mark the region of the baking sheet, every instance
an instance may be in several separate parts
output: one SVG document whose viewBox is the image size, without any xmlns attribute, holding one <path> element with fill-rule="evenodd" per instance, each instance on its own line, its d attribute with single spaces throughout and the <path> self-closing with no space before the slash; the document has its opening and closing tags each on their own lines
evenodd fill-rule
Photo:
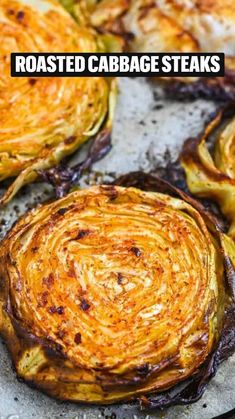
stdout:
<svg viewBox="0 0 235 419">
<path fill-rule="evenodd" d="M 83 177 L 81 186 L 109 181 L 120 175 L 130 171 L 139 170 L 149 171 L 166 163 L 170 149 L 171 159 L 176 159 L 183 143 L 186 138 L 197 135 L 201 130 L 206 120 L 215 107 L 212 103 L 200 100 L 189 103 L 182 103 L 166 100 L 160 87 L 152 86 L 146 79 L 137 79 L 124 78 L 119 80 L 119 95 L 112 138 L 113 148 L 108 155 L 94 166 L 91 173 Z M 76 404 L 58 402 L 18 381 L 12 366 L 11 361 L 4 344 L 0 340 L 0 419 L 28 419 L 32 418 L 43 419 L 93 419 L 97 418 L 116 419 L 149 419 L 153 418 L 170 419 L 210 419 L 235 407 L 235 355 L 223 364 L 209 385 L 205 394 L 197 403 L 189 406 L 177 406 L 161 412 L 148 413 L 141 413 L 136 404 L 125 404 L 108 407 L 84 406 Z M 45 184 L 35 184 L 26 187 L 6 208 L 0 210 L 0 236 L 2 237 L 13 222 L 28 209 L 43 201 L 50 199 L 53 195 L 52 188 Z M 81 153 L 77 153 L 74 162 L 81 158 Z"/>
</svg>

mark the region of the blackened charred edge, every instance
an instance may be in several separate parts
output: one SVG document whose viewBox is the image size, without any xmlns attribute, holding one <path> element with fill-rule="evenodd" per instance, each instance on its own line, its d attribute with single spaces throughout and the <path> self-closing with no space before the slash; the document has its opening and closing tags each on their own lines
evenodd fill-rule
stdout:
<svg viewBox="0 0 235 419">
<path fill-rule="evenodd" d="M 178 392 L 173 394 L 172 390 L 167 391 L 157 396 L 148 397 L 143 404 L 140 398 L 140 404 L 142 409 L 160 409 L 180 404 L 183 405 L 193 403 L 199 400 L 203 394 L 209 382 L 215 375 L 220 364 L 235 352 L 235 307 L 234 303 L 226 310 L 223 328 L 221 333 L 221 337 L 216 349 L 214 351 L 207 359 L 203 365 L 202 365 L 197 374 L 185 382 L 184 388 Z"/>
<path fill-rule="evenodd" d="M 156 365 L 144 364 L 138 366 L 134 369 L 130 371 L 131 375 L 128 378 L 116 377 L 110 374 L 110 379 L 103 380 L 103 376 L 101 379 L 103 381 L 99 383 L 104 391 L 108 391 L 113 388 L 122 390 L 120 389 L 131 387 L 135 387 L 146 382 L 151 376 L 172 365 L 177 361 L 178 355 L 174 355 L 166 358 Z M 96 371 L 100 370 L 97 366 Z M 101 368 L 101 372 L 105 369 Z M 98 381 L 100 376 L 97 376 Z"/>
<path fill-rule="evenodd" d="M 213 182 L 228 182 L 235 185 L 235 181 L 222 172 L 211 171 L 205 166 L 201 162 L 199 156 L 198 149 L 199 145 L 203 140 L 207 141 L 211 135 L 220 127 L 226 119 L 229 119 L 235 115 L 235 108 L 234 104 L 228 104 L 219 107 L 218 109 L 209 116 L 201 133 L 196 137 L 187 139 L 183 145 L 179 159 L 183 163 L 196 164 L 197 168 L 206 174 L 208 178 Z M 200 200 L 206 208 L 207 208 L 217 217 L 220 222 L 224 232 L 227 232 L 229 228 L 229 220 L 222 214 L 218 204 L 214 201 L 212 199 L 200 198 Z M 183 189 L 188 195 L 191 195 L 190 191 L 185 189 L 185 186 Z M 212 137 L 213 141 L 211 146 L 214 146 L 215 139 Z M 185 173 L 183 173 L 183 179 L 186 181 Z M 179 186 L 181 190 L 182 188 L 180 184 Z"/>
<path fill-rule="evenodd" d="M 114 201 L 118 196 L 118 192 L 114 185 L 110 184 L 112 185 L 101 185 L 101 190 L 103 190 L 105 194 L 109 197 L 110 201 Z"/>
<path fill-rule="evenodd" d="M 175 393 L 177 386 L 169 390 L 158 395 L 154 395 L 147 397 L 139 397 L 140 405 L 142 410 L 161 409 L 180 404 L 185 405 L 198 401 L 203 394 L 209 381 L 213 378 L 220 364 L 235 352 L 235 292 L 234 288 L 235 270 L 231 260 L 226 256 L 224 262 L 226 274 L 225 279 L 232 295 L 232 302 L 225 312 L 224 321 L 219 342 L 195 375 L 184 382 L 184 388 Z M 166 181 L 152 174 L 148 174 L 141 172 L 134 172 L 122 176 L 115 181 L 115 185 L 139 188 L 143 190 L 167 193 L 172 196 L 181 198 L 195 207 L 204 217 L 211 224 L 215 224 L 216 230 L 221 231 L 216 219 L 196 200 L 188 196 L 183 192 L 170 184 Z"/>
<path fill-rule="evenodd" d="M 205 166 L 201 163 L 198 152 L 198 147 L 203 139 L 205 142 L 212 133 L 223 123 L 223 121 L 229 118 L 234 117 L 235 113 L 235 103 L 231 104 L 228 104 L 221 107 L 211 114 L 207 120 L 205 125 L 201 133 L 196 137 L 187 139 L 184 144 L 180 156 L 180 161 L 188 163 L 193 162 L 204 172 L 205 172 L 209 179 L 213 181 L 219 182 L 228 181 L 235 184 L 235 181 L 222 172 L 211 171 Z"/>
<path fill-rule="evenodd" d="M 192 161 L 192 160 L 200 164 L 200 162 L 197 151 L 197 148 L 201 139 L 201 136 L 199 136 L 195 138 L 188 138 L 184 143 L 181 153 L 181 158 L 186 162 Z"/>
<path fill-rule="evenodd" d="M 56 196 L 58 198 L 65 196 L 69 191 L 72 186 L 79 180 L 85 171 L 91 168 L 93 164 L 104 157 L 111 149 L 111 134 L 110 129 L 105 129 L 103 130 L 93 139 L 86 158 L 80 163 L 72 167 L 69 167 L 65 160 L 63 161 L 57 166 L 47 170 L 43 170 L 37 171 L 41 179 L 50 184 L 55 188 Z"/>
<path fill-rule="evenodd" d="M 185 383 L 185 387 L 177 393 L 173 394 L 172 390 L 167 391 L 160 394 L 156 396 L 146 397 L 144 401 L 144 404 L 140 397 L 140 405 L 142 410 L 161 409 L 176 405 L 184 405 L 193 403 L 199 400 L 203 394 L 207 385 L 211 378 L 215 375 L 216 371 L 215 365 L 215 352 L 210 359 L 209 357 L 200 369 L 199 373 Z"/>
<path fill-rule="evenodd" d="M 214 375 L 220 363 L 234 353 L 235 349 L 235 306 L 233 302 L 227 309 L 225 314 L 224 323 L 219 344 L 201 367 L 197 374 L 190 379 L 186 381 L 184 389 L 175 393 L 177 386 L 174 389 L 174 395 L 171 390 L 158 395 L 140 398 L 141 408 L 153 409 L 157 409 L 179 404 L 188 404 L 197 401 L 202 395 L 208 382 Z M 147 174 L 140 172 L 137 172 L 122 176 L 115 183 L 122 186 L 134 186 L 146 190 L 167 193 L 173 196 L 179 197 L 190 203 L 205 215 L 206 213 L 201 204 L 189 197 L 183 192 L 153 174 Z M 62 347 L 49 339 L 41 339 L 28 332 L 19 322 L 12 312 L 12 310 L 9 298 L 5 309 L 11 319 L 17 335 L 22 341 L 23 345 L 31 345 L 40 344 L 44 349 L 46 354 L 54 359 L 56 357 L 61 358 L 66 358 L 62 351 Z M 135 385 L 147 379 L 154 371 L 154 366 L 140 366 L 137 371 L 137 377 L 130 378 L 126 383 L 122 382 L 116 383 L 122 385 Z M 231 260 L 225 259 L 225 266 L 227 274 L 227 280 L 228 286 L 232 289 L 231 285 L 233 282 L 235 274 Z M 214 223 L 215 219 L 208 214 L 209 220 Z M 104 386 L 110 387 L 112 383 L 106 382 Z M 219 230 L 219 226 L 216 226 L 217 230 Z"/>
<path fill-rule="evenodd" d="M 60 344 L 54 342 L 52 339 L 48 338 L 47 339 L 39 337 L 35 335 L 30 331 L 28 331 L 26 327 L 15 317 L 13 308 L 9 296 L 5 306 L 5 311 L 9 317 L 13 326 L 16 335 L 21 342 L 22 348 L 31 347 L 39 344 L 44 349 L 45 353 L 48 357 L 63 359 L 67 358 L 63 352 L 62 347 Z"/>
<path fill-rule="evenodd" d="M 90 308 L 90 304 L 84 299 L 82 299 L 80 304 L 80 308 L 84 311 L 88 311 Z"/>
<path fill-rule="evenodd" d="M 133 248 L 132 246 L 130 250 L 136 257 L 140 257 L 142 253 L 140 249 L 138 247 L 133 246 Z"/>
<path fill-rule="evenodd" d="M 167 96 L 168 97 L 174 100 L 181 100 L 185 101 L 198 99 L 202 98 L 224 103 L 231 102 L 235 102 L 235 87 L 234 80 L 232 83 L 232 78 L 228 74 L 221 80 L 217 78 L 211 79 L 204 78 L 190 83 L 186 83 L 179 81 L 167 81 L 167 83 L 164 83 L 164 90 Z"/>
</svg>

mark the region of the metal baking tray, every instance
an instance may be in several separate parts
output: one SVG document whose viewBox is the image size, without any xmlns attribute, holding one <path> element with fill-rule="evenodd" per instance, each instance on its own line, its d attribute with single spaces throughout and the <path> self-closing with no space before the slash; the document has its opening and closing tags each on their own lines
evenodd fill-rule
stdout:
<svg viewBox="0 0 235 419">
<path fill-rule="evenodd" d="M 215 109 L 215 105 L 211 102 L 200 100 L 185 103 L 165 99 L 161 89 L 144 78 L 121 78 L 119 82 L 119 93 L 112 138 L 113 147 L 111 151 L 105 158 L 94 165 L 90 173 L 85 175 L 80 183 L 84 187 L 90 184 L 106 182 L 114 179 L 120 175 L 131 171 L 142 170 L 147 172 L 158 167 L 165 166 L 169 160 L 169 155 L 173 162 L 177 158 L 184 140 L 199 133 L 210 114 Z M 137 403 L 126 403 L 107 407 L 87 406 L 79 404 L 58 402 L 18 381 L 4 343 L 0 341 L 0 419 L 55 419 L 59 418 L 74 419 L 93 419 L 97 418 L 124 419 L 149 419 L 153 418 L 170 419 L 210 419 L 235 408 L 235 355 L 223 363 L 215 377 L 210 383 L 203 397 L 194 405 L 173 407 L 166 410 L 149 413 L 141 413 Z M 16 219 L 27 210 L 46 200 L 53 198 L 53 189 L 46 184 L 36 183 L 23 189 L 11 203 L 5 208 L 0 210 L 0 232 L 1 238 Z M 80 152 L 72 159 L 74 163 L 82 157 Z M 85 146 L 83 153 L 87 152 Z"/>
</svg>

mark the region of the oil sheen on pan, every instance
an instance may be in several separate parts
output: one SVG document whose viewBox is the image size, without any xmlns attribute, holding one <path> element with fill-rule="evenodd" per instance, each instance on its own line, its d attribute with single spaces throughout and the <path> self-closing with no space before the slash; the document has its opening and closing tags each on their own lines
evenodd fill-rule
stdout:
<svg viewBox="0 0 235 419">
<path fill-rule="evenodd" d="M 101 77 L 81 78 L 10 78 L 10 52 L 92 52 L 104 49 L 104 36 L 101 40 L 93 30 L 77 24 L 63 7 L 57 1 L 51 0 L 32 2 L 32 6 L 27 2 L 16 0 L 1 0 L 0 5 L 1 18 L 0 25 L 0 51 L 1 55 L 0 92 L 1 99 L 0 104 L 1 116 L 0 139 L 0 181 L 10 177 L 17 177 L 0 201 L 0 203 L 7 203 L 22 186 L 35 180 L 38 176 L 38 170 L 47 169 L 57 164 L 66 156 L 71 154 L 83 143 L 90 138 L 95 136 L 101 129 L 107 132 L 111 127 L 111 111 L 114 101 L 114 82 Z"/>
<path fill-rule="evenodd" d="M 224 52 L 226 56 L 225 65 L 225 75 L 223 79 L 218 78 L 202 79 L 194 78 L 168 79 L 167 92 L 175 98 L 195 97 L 202 96 L 219 100 L 230 100 L 235 98 L 234 80 L 235 60 L 235 46 L 234 42 L 235 32 L 235 4 L 233 0 L 125 0 L 104 0 L 91 2 L 84 0 L 77 2 L 73 0 L 60 0 L 76 16 L 79 22 L 79 16 L 86 16 L 87 21 L 101 32 L 118 34 L 126 40 L 126 49 L 136 52 Z"/>
<path fill-rule="evenodd" d="M 62 199 L 33 210 L 18 221 L 3 241 L 0 252 L 1 281 L 0 286 L 0 329 L 11 353 L 18 376 L 56 398 L 67 400 L 106 404 L 139 398 L 148 407 L 157 407 L 177 403 L 194 401 L 201 395 L 206 383 L 215 371 L 219 361 L 232 353 L 234 342 L 227 336 L 234 328 L 233 294 L 230 281 L 234 274 L 232 260 L 234 256 L 234 243 L 220 229 L 215 219 L 194 200 L 166 183 L 150 177 L 156 192 L 146 192 L 137 188 L 106 185 L 73 192 Z M 170 389 L 187 378 L 195 381 L 186 386 L 185 394 L 169 401 L 169 395 L 154 399 L 154 394 Z M 151 393 L 152 400 L 145 398 Z"/>
</svg>

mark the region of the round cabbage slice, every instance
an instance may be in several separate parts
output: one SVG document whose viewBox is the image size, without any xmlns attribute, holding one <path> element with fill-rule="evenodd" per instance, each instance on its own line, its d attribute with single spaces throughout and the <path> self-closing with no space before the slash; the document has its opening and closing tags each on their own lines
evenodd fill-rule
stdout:
<svg viewBox="0 0 235 419">
<path fill-rule="evenodd" d="M 12 355 L 18 376 L 57 398 L 90 403 L 112 403 L 158 392 L 170 388 L 198 371 L 219 342 L 224 320 L 224 313 L 228 300 L 225 284 L 225 259 L 229 240 L 200 206 L 194 208 L 194 202 L 183 195 L 181 199 L 163 193 L 145 192 L 138 189 L 104 185 L 76 191 L 53 203 L 41 206 L 23 217 L 12 229 L 2 243 L 0 251 L 0 329 Z"/>
<path fill-rule="evenodd" d="M 0 203 L 7 203 L 23 185 L 36 180 L 38 170 L 47 169 L 59 163 L 62 158 L 72 153 L 84 142 L 98 133 L 100 129 L 110 130 L 114 91 L 114 82 L 101 77 L 85 78 L 81 77 L 73 78 L 10 78 L 10 52 L 61 52 L 70 53 L 95 52 L 102 47 L 102 42 L 91 28 L 77 24 L 63 7 L 56 0 L 41 0 L 34 2 L 15 0 L 2 0 L 0 6 L 0 35 L 1 43 L 0 48 L 1 60 L 0 83 L 0 111 L 1 115 L 0 138 L 0 181 L 10 177 L 17 177 L 0 201 Z"/>
</svg>

